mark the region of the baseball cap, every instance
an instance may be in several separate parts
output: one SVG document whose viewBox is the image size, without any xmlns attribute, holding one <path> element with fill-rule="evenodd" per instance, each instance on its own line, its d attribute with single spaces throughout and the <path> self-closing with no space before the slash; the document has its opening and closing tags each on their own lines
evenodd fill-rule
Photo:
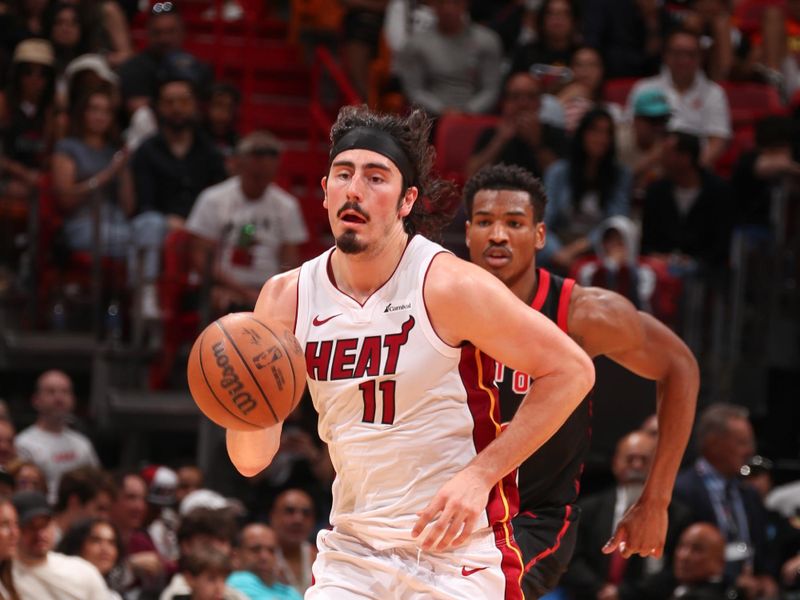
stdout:
<svg viewBox="0 0 800 600">
<path fill-rule="evenodd" d="M 162 506 L 170 506 L 176 503 L 175 493 L 178 483 L 178 477 L 174 470 L 164 466 L 152 465 L 143 469 L 141 473 L 148 485 L 147 501 L 152 504 Z"/>
<path fill-rule="evenodd" d="M 111 69 L 106 60 L 102 55 L 96 54 L 84 54 L 74 59 L 67 65 L 64 73 L 67 80 L 71 81 L 74 76 L 79 72 L 84 71 L 92 71 L 100 78 L 114 85 L 118 84 L 118 77 Z"/>
<path fill-rule="evenodd" d="M 23 491 L 15 494 L 12 498 L 12 502 L 18 514 L 20 525 L 25 525 L 36 517 L 45 516 L 51 517 L 53 513 L 45 495 L 36 491 Z"/>
<path fill-rule="evenodd" d="M 672 111 L 665 93 L 661 89 L 655 88 L 650 88 L 639 91 L 634 98 L 633 103 L 634 116 L 651 117 L 653 118 L 670 116 Z"/>
</svg>

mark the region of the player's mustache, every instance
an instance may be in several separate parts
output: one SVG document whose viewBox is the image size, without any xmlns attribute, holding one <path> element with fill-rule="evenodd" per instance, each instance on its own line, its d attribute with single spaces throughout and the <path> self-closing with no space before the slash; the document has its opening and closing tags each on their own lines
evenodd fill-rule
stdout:
<svg viewBox="0 0 800 600">
<path fill-rule="evenodd" d="M 343 204 L 337 212 L 337 218 L 341 216 L 346 210 L 351 210 L 361 215 L 367 222 L 370 218 L 368 214 L 358 203 L 352 202 L 347 202 Z"/>
<path fill-rule="evenodd" d="M 494 251 L 498 250 L 507 256 L 511 256 L 511 251 L 509 247 L 505 244 L 498 244 L 490 242 L 489 246 L 488 246 L 484 252 L 484 255 L 487 255 Z"/>
</svg>

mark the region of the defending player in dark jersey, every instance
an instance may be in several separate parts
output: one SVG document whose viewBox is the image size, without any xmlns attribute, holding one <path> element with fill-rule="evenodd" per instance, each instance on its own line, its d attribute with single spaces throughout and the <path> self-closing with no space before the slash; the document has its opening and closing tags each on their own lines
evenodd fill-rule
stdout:
<svg viewBox="0 0 800 600">
<path fill-rule="evenodd" d="M 657 381 L 657 409 L 660 433 L 655 459 L 641 498 L 628 511 L 602 552 L 620 551 L 625 558 L 634 554 L 661 556 L 667 528 L 667 511 L 676 474 L 692 428 L 699 382 L 698 364 L 688 348 L 674 333 L 651 316 L 638 311 L 625 297 L 607 290 L 581 286 L 536 267 L 536 252 L 544 246 L 546 196 L 541 183 L 523 168 L 495 164 L 480 171 L 467 182 L 464 192 L 467 214 L 466 238 L 471 260 L 502 280 L 521 300 L 552 319 L 592 357 L 605 355 L 638 375 Z M 520 513 L 512 524 L 525 561 L 523 585 L 526 600 L 536 599 L 556 586 L 572 555 L 579 514 L 576 506 L 581 472 L 590 437 L 591 398 L 587 396 L 557 433 L 519 467 Z M 529 378 L 498 364 L 496 378 L 500 390 L 502 419 L 511 418 L 530 383 Z"/>
</svg>

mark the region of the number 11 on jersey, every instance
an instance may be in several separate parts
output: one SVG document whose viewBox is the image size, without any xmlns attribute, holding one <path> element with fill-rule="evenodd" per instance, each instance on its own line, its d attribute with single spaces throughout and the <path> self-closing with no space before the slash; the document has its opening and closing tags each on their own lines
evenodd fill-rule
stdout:
<svg viewBox="0 0 800 600">
<path fill-rule="evenodd" d="M 379 382 L 378 386 L 382 399 L 382 408 L 381 423 L 389 425 L 393 424 L 395 415 L 395 388 L 396 382 L 392 379 Z M 369 380 L 359 384 L 359 389 L 361 390 L 364 404 L 364 411 L 362 421 L 366 423 L 376 423 L 376 380 Z"/>
</svg>

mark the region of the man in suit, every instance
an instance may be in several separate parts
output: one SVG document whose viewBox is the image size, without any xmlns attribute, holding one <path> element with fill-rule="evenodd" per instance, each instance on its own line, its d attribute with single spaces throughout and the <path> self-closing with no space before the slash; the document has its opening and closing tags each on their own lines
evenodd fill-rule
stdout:
<svg viewBox="0 0 800 600">
<path fill-rule="evenodd" d="M 712 523 L 718 527 L 725 539 L 725 574 L 729 580 L 739 580 L 743 573 L 747 581 L 747 587 L 754 588 L 757 594 L 769 597 L 778 589 L 771 575 L 767 549 L 765 509 L 756 491 L 750 487 L 742 484 L 738 477 L 742 466 L 746 464 L 754 452 L 754 435 L 745 407 L 721 403 L 709 405 L 697 421 L 696 442 L 699 457 L 693 465 L 683 470 L 678 476 L 673 495 L 692 510 L 692 520 Z"/>
<path fill-rule="evenodd" d="M 617 482 L 615 487 L 578 501 L 581 508 L 581 520 L 578 532 L 575 554 L 562 583 L 572 593 L 575 600 L 603 600 L 617 598 L 618 588 L 623 582 L 634 582 L 661 569 L 663 560 L 659 558 L 634 555 L 625 561 L 618 550 L 609 555 L 598 551 L 611 535 L 627 510 L 640 496 L 651 465 L 656 445 L 656 439 L 644 431 L 633 431 L 619 440 L 612 462 L 612 471 Z M 669 527 L 666 539 L 664 556 L 670 556 L 680 533 L 688 523 L 687 509 L 673 503 L 669 509 Z"/>
</svg>

